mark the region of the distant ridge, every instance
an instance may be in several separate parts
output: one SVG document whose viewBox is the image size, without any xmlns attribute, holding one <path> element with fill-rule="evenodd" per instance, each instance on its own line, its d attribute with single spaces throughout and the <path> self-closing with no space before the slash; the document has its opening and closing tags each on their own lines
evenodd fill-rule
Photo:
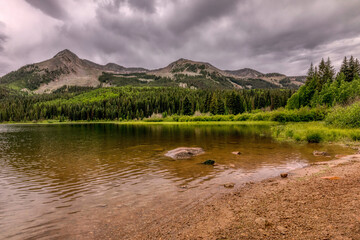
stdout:
<svg viewBox="0 0 360 240">
<path fill-rule="evenodd" d="M 11 72 L 0 78 L 0 84 L 10 86 L 11 88 L 18 89 L 40 93 L 50 92 L 59 88 L 65 85 L 70 86 L 85 86 L 92 87 L 101 86 L 105 87 L 110 86 L 122 86 L 126 85 L 143 86 L 174 86 L 194 88 L 237 89 L 262 88 L 296 88 L 303 84 L 305 80 L 304 76 L 291 77 L 278 73 L 270 73 L 264 74 L 253 69 L 247 68 L 236 70 L 223 70 L 219 69 L 207 62 L 199 62 L 182 58 L 171 63 L 166 67 L 154 70 L 149 70 L 141 67 L 135 68 L 129 68 L 113 63 L 108 63 L 105 65 L 101 65 L 88 60 L 79 58 L 76 54 L 66 48 L 56 54 L 51 58 L 42 62 L 26 65 L 15 71 Z"/>
</svg>

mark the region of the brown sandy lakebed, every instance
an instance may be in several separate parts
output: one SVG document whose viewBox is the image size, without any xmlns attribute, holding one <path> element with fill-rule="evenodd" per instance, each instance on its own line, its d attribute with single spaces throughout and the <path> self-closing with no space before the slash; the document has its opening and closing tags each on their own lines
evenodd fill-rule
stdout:
<svg viewBox="0 0 360 240">
<path fill-rule="evenodd" d="M 176 211 L 172 214 L 148 224 L 145 228 L 133 229 L 132 235 L 123 235 L 121 222 L 115 220 L 96 226 L 91 237 L 97 239 L 360 239 L 360 155 L 349 155 L 336 160 L 316 164 L 290 172 L 287 178 L 278 177 L 255 183 L 248 183 L 233 190 L 229 193 L 199 203 L 190 209 Z"/>
</svg>

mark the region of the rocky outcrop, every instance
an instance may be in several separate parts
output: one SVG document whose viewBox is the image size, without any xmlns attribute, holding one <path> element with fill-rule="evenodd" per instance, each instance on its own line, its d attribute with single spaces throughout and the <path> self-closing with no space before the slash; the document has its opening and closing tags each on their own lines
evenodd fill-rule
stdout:
<svg viewBox="0 0 360 240">
<path fill-rule="evenodd" d="M 202 154 L 205 152 L 202 148 L 193 148 L 185 147 L 182 147 L 169 151 L 165 154 L 165 156 L 170 157 L 177 160 L 178 159 L 188 159 L 195 156 Z"/>
</svg>

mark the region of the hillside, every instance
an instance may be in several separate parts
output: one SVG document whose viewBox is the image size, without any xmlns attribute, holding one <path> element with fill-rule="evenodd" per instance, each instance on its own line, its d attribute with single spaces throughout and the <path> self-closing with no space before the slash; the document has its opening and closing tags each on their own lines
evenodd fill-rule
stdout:
<svg viewBox="0 0 360 240">
<path fill-rule="evenodd" d="M 95 87 L 99 85 L 100 83 L 98 79 L 102 72 L 118 73 L 141 72 L 147 71 L 146 69 L 138 68 L 126 68 L 113 63 L 109 63 L 105 65 L 100 65 L 85 59 L 80 59 L 77 55 L 66 49 L 60 52 L 50 59 L 39 63 L 31 64 L 25 66 L 4 76 L 0 80 L 0 84 L 7 84 L 11 87 L 17 89 L 24 89 L 35 90 L 35 92 L 40 93 L 52 91 L 65 85 L 72 86 L 90 86 Z"/>
<path fill-rule="evenodd" d="M 60 52 L 50 59 L 42 62 L 27 65 L 0 78 L 0 84 L 5 85 L 13 89 L 43 93 L 50 92 L 65 86 L 71 86 L 94 87 L 124 86 L 128 85 L 135 86 L 167 86 L 200 89 L 243 89 L 266 88 L 297 88 L 303 84 L 305 78 L 301 76 L 295 77 L 288 77 L 282 74 L 276 73 L 264 74 L 255 70 L 247 68 L 232 71 L 228 70 L 221 70 L 206 62 L 200 62 L 184 59 L 180 59 L 163 68 L 152 70 L 148 70 L 144 68 L 128 68 L 112 63 L 101 65 L 85 59 L 80 59 L 77 55 L 66 49 Z"/>
<path fill-rule="evenodd" d="M 260 81 L 268 82 L 267 83 L 274 86 L 274 88 L 293 88 L 295 89 L 299 87 L 305 83 L 306 77 L 307 76 L 287 76 L 283 74 L 279 73 L 267 73 L 265 74 L 250 68 L 243 68 L 245 69 L 233 70 L 226 70 L 225 72 L 236 76 L 241 79 L 245 79 L 253 82 Z"/>
</svg>

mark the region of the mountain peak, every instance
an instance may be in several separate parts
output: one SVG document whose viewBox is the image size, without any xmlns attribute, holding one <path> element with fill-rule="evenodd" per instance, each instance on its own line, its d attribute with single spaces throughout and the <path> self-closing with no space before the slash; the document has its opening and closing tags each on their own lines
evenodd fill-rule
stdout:
<svg viewBox="0 0 360 240">
<path fill-rule="evenodd" d="M 244 69 L 232 70 L 226 70 L 226 72 L 227 72 L 240 77 L 248 77 L 253 78 L 260 77 L 264 76 L 264 74 L 260 72 L 250 68 L 242 68 Z"/>
<path fill-rule="evenodd" d="M 56 54 L 53 58 L 62 57 L 66 56 L 69 57 L 74 58 L 78 58 L 78 56 L 69 50 L 67 49 L 65 49 L 61 51 Z"/>
<path fill-rule="evenodd" d="M 180 58 L 172 63 L 177 64 L 179 64 L 187 62 L 191 62 L 193 61 L 184 58 Z"/>
</svg>

